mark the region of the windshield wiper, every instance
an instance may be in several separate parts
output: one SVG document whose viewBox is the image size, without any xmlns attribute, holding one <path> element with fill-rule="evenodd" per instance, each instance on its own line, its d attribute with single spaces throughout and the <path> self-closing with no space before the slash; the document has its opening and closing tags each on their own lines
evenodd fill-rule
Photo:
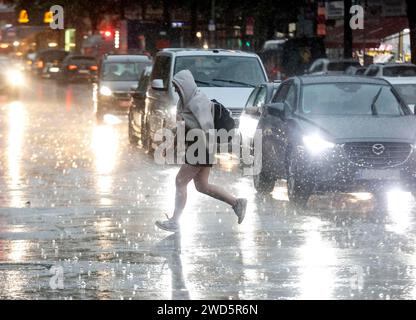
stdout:
<svg viewBox="0 0 416 320">
<path fill-rule="evenodd" d="M 199 84 L 203 84 L 205 85 L 218 87 L 219 86 L 214 84 L 214 83 L 206 81 L 196 80 L 195 78 L 195 83 Z"/>
<path fill-rule="evenodd" d="M 378 113 L 376 107 L 376 103 L 380 95 L 383 88 L 382 86 L 378 91 L 372 102 L 371 107 L 371 111 L 374 116 L 378 115 Z"/>
<path fill-rule="evenodd" d="M 214 81 L 218 81 L 230 83 L 234 84 L 238 84 L 251 87 L 255 88 L 254 87 L 256 86 L 248 83 L 227 79 L 211 79 Z"/>
</svg>

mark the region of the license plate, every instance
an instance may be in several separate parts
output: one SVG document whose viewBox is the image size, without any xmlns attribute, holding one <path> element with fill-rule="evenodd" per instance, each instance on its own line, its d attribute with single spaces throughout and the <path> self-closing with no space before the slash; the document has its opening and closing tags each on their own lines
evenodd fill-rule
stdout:
<svg viewBox="0 0 416 320">
<path fill-rule="evenodd" d="M 79 70 L 79 73 L 82 74 L 89 74 L 89 71 L 87 70 Z"/>
<path fill-rule="evenodd" d="M 120 101 L 120 104 L 119 102 L 120 107 L 129 107 L 130 105 L 130 101 Z"/>
<path fill-rule="evenodd" d="M 390 169 L 381 170 L 373 169 L 363 169 L 358 171 L 357 175 L 358 179 L 369 180 L 399 180 L 400 178 L 400 170 Z"/>
</svg>

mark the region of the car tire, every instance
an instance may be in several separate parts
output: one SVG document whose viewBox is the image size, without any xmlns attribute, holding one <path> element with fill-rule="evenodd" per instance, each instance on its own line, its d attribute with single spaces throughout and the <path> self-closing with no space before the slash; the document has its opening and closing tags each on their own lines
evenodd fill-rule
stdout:
<svg viewBox="0 0 416 320">
<path fill-rule="evenodd" d="M 288 197 L 291 204 L 298 208 L 304 209 L 305 208 L 310 197 L 312 193 L 313 188 L 312 184 L 301 177 L 296 173 L 295 160 L 295 153 L 291 153 L 287 160 L 287 183 Z"/>
<path fill-rule="evenodd" d="M 276 179 L 274 179 L 269 175 L 262 171 L 257 175 L 254 175 L 253 178 L 254 186 L 257 192 L 263 194 L 270 194 L 273 190 L 275 185 Z"/>
<path fill-rule="evenodd" d="M 133 126 L 132 128 L 132 123 L 131 114 L 129 113 L 128 133 L 129 141 L 131 145 L 137 146 L 139 141 L 139 139 L 134 133 Z"/>
<path fill-rule="evenodd" d="M 271 165 L 266 163 L 270 162 L 268 161 L 273 161 L 269 155 L 265 153 L 262 153 L 262 159 L 261 157 L 262 166 L 261 171 L 257 175 L 253 175 L 254 186 L 257 192 L 261 194 L 270 194 L 273 190 L 277 179 L 275 173 L 270 171 Z M 263 145 L 263 150 L 268 150 L 270 149 L 265 149 Z M 260 156 L 255 152 L 255 156 Z"/>
<path fill-rule="evenodd" d="M 144 128 L 142 136 L 142 144 L 146 152 L 151 153 L 152 153 L 152 141 L 149 127 L 147 123 L 145 123 L 144 126 Z"/>
</svg>

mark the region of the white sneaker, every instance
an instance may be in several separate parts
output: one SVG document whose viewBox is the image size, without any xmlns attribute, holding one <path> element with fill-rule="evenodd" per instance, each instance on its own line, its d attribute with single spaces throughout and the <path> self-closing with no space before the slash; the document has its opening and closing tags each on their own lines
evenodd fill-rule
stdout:
<svg viewBox="0 0 416 320">
<path fill-rule="evenodd" d="M 167 220 L 165 221 L 156 221 L 155 225 L 159 228 L 165 231 L 172 232 L 176 233 L 180 231 L 180 227 L 178 223 L 172 219 L 169 219 L 167 215 Z"/>
</svg>

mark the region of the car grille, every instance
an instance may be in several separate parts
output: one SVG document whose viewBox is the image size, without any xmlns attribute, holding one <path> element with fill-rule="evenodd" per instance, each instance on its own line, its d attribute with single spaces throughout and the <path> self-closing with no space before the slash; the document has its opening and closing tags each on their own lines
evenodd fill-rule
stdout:
<svg viewBox="0 0 416 320">
<path fill-rule="evenodd" d="M 374 168 L 390 167 L 400 165 L 406 161 L 412 152 L 412 146 L 407 143 L 383 142 L 380 143 L 376 142 L 359 142 L 355 143 L 345 143 L 344 148 L 345 152 L 350 161 L 360 166 Z"/>
</svg>

